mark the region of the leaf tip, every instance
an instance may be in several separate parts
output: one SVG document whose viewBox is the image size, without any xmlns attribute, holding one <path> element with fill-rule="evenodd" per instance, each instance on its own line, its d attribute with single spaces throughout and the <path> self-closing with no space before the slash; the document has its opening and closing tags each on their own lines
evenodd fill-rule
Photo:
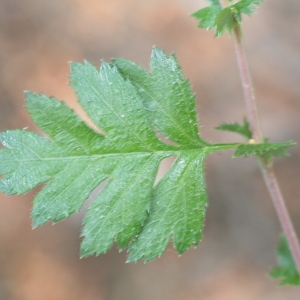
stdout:
<svg viewBox="0 0 300 300">
<path fill-rule="evenodd" d="M 116 66 L 113 65 L 113 66 L 109 63 L 103 60 L 102 62 L 101 60 L 100 73 L 108 74 L 106 73 L 111 72 L 118 69 L 116 67 Z"/>
<path fill-rule="evenodd" d="M 160 49 L 155 46 L 153 46 L 151 56 L 151 58 L 156 58 L 165 56 L 164 51 Z"/>
<path fill-rule="evenodd" d="M 87 61 L 85 60 L 84 59 L 83 63 L 75 62 L 69 62 L 69 65 L 71 74 L 69 74 L 69 77 L 72 77 L 72 74 L 78 72 L 80 72 L 83 67 L 85 66 Z"/>
</svg>

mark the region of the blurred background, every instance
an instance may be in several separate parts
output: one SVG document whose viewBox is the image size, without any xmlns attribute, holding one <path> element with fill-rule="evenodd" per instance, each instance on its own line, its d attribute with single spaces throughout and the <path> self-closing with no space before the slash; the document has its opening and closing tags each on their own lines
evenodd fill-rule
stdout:
<svg viewBox="0 0 300 300">
<path fill-rule="evenodd" d="M 10 196 L 0 195 L 0 300 L 160 300 L 253 300 L 299 299 L 299 289 L 288 287 L 278 288 L 278 282 L 270 279 L 267 274 L 276 261 L 274 252 L 277 245 L 280 228 L 273 208 L 257 166 L 253 160 L 231 159 L 232 152 L 228 151 L 209 156 L 206 163 L 206 170 L 209 200 L 204 237 L 198 248 L 189 250 L 179 258 L 170 245 L 163 257 L 148 263 L 125 264 L 127 254 L 114 248 L 105 255 L 79 259 L 80 232 L 83 213 L 79 213 L 53 226 L 48 224 L 32 231 L 30 217 L 31 203 L 38 189 L 21 196 Z M 24 90 L 44 93 L 65 101 L 84 118 L 68 82 L 68 62 L 86 59 L 99 66 L 101 59 L 108 60 L 112 57 L 123 57 L 134 61 L 147 68 L 152 46 L 155 45 L 168 53 L 175 52 L 185 74 L 190 80 L 197 97 L 197 108 L 200 118 L 202 136 L 210 142 L 229 142 L 240 141 L 239 137 L 229 133 L 218 132 L 212 128 L 223 122 L 241 122 L 246 113 L 232 43 L 229 37 L 214 38 L 214 33 L 197 29 L 197 22 L 187 15 L 205 6 L 205 1 L 184 0 L 0 0 L 0 131 L 27 127 L 31 130 L 38 131 L 31 121 L 24 107 Z M 300 2 L 296 0 L 268 0 L 263 3 L 255 15 L 244 18 L 244 36 L 264 132 L 274 142 L 292 140 L 300 142 L 300 34 Z M 298 234 L 300 234 L 300 191 L 299 182 L 300 148 L 297 144 L 289 150 L 292 156 L 276 160 L 277 174 Z"/>
</svg>

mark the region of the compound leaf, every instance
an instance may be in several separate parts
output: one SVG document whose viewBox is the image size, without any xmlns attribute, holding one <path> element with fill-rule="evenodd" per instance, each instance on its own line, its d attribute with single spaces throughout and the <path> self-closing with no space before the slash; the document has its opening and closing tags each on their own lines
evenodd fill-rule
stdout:
<svg viewBox="0 0 300 300">
<path fill-rule="evenodd" d="M 125 60 L 115 60 L 113 65 L 103 62 L 99 70 L 87 62 L 71 64 L 71 84 L 81 105 L 94 123 L 103 134 L 90 128 L 66 105 L 52 97 L 48 97 L 42 94 L 26 93 L 26 107 L 33 121 L 47 136 L 43 136 L 24 130 L 10 130 L 0 134 L 0 141 L 5 148 L 0 149 L 0 191 L 10 194 L 23 194 L 40 184 L 45 184 L 34 200 L 32 214 L 34 228 L 50 220 L 57 222 L 80 210 L 84 202 L 101 182 L 106 181 L 106 185 L 89 206 L 83 223 L 81 256 L 105 253 L 116 241 L 121 250 L 129 245 L 130 254 L 129 259 L 134 261 L 144 258 L 148 261 L 162 254 L 171 238 L 178 252 L 182 253 L 192 245 L 197 245 L 200 239 L 207 202 L 203 170 L 203 161 L 207 154 L 214 151 L 236 147 L 236 144 L 210 144 L 201 139 L 198 132 L 198 124 L 195 109 L 195 98 L 174 56 L 168 56 L 160 50 L 154 49 L 151 58 L 151 72 L 149 73 L 133 63 Z M 168 156 L 178 156 L 173 165 L 164 177 L 155 185 L 155 179 L 160 162 Z"/>
<path fill-rule="evenodd" d="M 278 267 L 274 267 L 270 272 L 270 276 L 277 279 L 281 279 L 281 281 L 280 285 L 291 285 L 300 286 L 300 275 L 298 272 L 287 241 L 285 236 L 283 234 L 280 239 L 280 242 L 277 251 L 277 255 Z"/>
</svg>

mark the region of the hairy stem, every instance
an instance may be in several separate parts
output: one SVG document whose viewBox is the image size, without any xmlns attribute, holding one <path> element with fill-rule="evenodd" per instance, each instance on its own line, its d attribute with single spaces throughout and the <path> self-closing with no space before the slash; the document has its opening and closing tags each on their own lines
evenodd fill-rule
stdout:
<svg viewBox="0 0 300 300">
<path fill-rule="evenodd" d="M 266 186 L 267 186 L 269 193 L 273 201 L 273 204 L 275 208 L 283 230 L 287 239 L 292 254 L 298 271 L 300 275 L 300 248 L 299 243 L 288 212 L 285 203 L 284 199 L 281 192 L 272 166 L 267 167 L 263 164 L 260 164 Z"/>
<path fill-rule="evenodd" d="M 247 111 L 247 115 L 250 125 L 254 141 L 258 143 L 263 141 L 258 114 L 258 111 L 256 105 L 255 96 L 252 83 L 251 77 L 249 71 L 248 64 L 246 56 L 242 39 L 242 34 L 240 25 L 237 25 L 234 31 L 233 37 L 235 49 L 236 56 L 241 78 Z"/>
<path fill-rule="evenodd" d="M 262 159 L 258 158 L 259 163 L 262 171 L 265 183 L 267 187 L 278 216 L 282 228 L 285 234 L 298 271 L 300 275 L 300 245 L 288 212 L 273 169 L 272 165 L 271 165 Z M 243 88 L 247 111 L 248 118 L 252 132 L 254 141 L 257 143 L 263 142 L 263 137 L 260 125 L 253 87 L 250 75 L 246 56 L 243 44 L 241 26 L 238 24 L 233 32 L 233 38 L 236 56 Z"/>
</svg>

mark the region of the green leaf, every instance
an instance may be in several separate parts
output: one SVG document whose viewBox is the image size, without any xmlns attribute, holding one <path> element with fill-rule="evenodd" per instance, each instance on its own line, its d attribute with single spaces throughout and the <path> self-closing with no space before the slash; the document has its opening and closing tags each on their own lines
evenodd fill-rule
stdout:
<svg viewBox="0 0 300 300">
<path fill-rule="evenodd" d="M 252 134 L 249 123 L 245 118 L 242 125 L 235 123 L 224 123 L 214 128 L 220 130 L 234 132 L 239 134 L 245 137 L 249 140 L 249 144 L 241 144 L 237 145 L 236 150 L 233 157 L 237 157 L 242 156 L 247 157 L 252 154 L 261 156 L 265 161 L 272 162 L 272 158 L 275 157 L 285 156 L 289 156 L 289 154 L 285 149 L 292 146 L 296 144 L 292 141 L 280 143 L 271 143 L 265 138 L 263 143 L 256 144 L 252 142 Z"/>
<path fill-rule="evenodd" d="M 160 256 L 166 247 L 171 237 L 173 238 L 173 245 L 180 255 L 192 245 L 196 246 L 201 238 L 201 233 L 203 226 L 205 211 L 207 204 L 207 199 L 204 186 L 205 186 L 203 171 L 203 163 L 205 156 L 205 152 L 201 156 L 195 151 L 181 154 L 174 163 L 170 171 L 158 184 L 154 190 L 152 198 L 153 203 L 149 218 L 143 230 L 135 242 L 129 247 L 130 255 L 128 261 L 136 261 L 144 257 L 147 262 L 158 256 Z M 190 181 L 189 185 L 185 184 Z"/>
<path fill-rule="evenodd" d="M 244 118 L 243 123 L 242 125 L 237 123 L 224 123 L 216 127 L 215 128 L 215 129 L 224 131 L 228 131 L 237 133 L 248 139 L 251 139 L 252 137 L 252 133 L 251 131 L 249 122 Z"/>
<path fill-rule="evenodd" d="M 239 12 L 234 9 L 233 5 L 232 5 L 221 10 L 216 17 L 215 22 L 216 37 L 217 36 L 221 36 L 224 32 L 228 32 L 230 34 L 238 24 L 238 22 L 236 18 L 237 13 Z"/>
<path fill-rule="evenodd" d="M 214 1 L 206 1 L 211 4 L 210 6 L 202 9 L 191 15 L 200 21 L 198 27 L 210 29 L 215 28 L 216 32 L 216 36 L 221 36 L 225 32 L 231 33 L 237 25 L 242 22 L 242 14 L 251 15 L 259 4 L 263 2 L 263 0 L 241 0 L 238 2 L 227 7 L 223 8 L 218 0 Z"/>
<path fill-rule="evenodd" d="M 281 281 L 280 285 L 291 285 L 300 286 L 300 275 L 298 272 L 287 241 L 285 236 L 283 234 L 280 239 L 280 242 L 277 251 L 277 255 L 278 267 L 274 267 L 270 272 L 270 276 L 277 279 L 281 279 Z"/>
<path fill-rule="evenodd" d="M 203 170 L 203 161 L 209 153 L 223 149 L 234 148 L 237 144 L 210 144 L 201 139 L 198 132 L 198 124 L 195 109 L 195 98 L 191 91 L 189 83 L 184 77 L 174 55 L 168 56 L 158 49 L 154 49 L 150 61 L 151 71 L 149 73 L 133 63 L 125 60 L 115 60 L 113 65 L 103 62 L 99 70 L 87 62 L 71 64 L 71 84 L 81 105 L 94 123 L 103 133 L 96 132 L 88 126 L 69 108 L 62 102 L 42 94 L 26 93 L 26 106 L 33 121 L 47 136 L 43 136 L 24 130 L 17 130 L 0 133 L 0 141 L 5 148 L 0 149 L 0 191 L 10 194 L 23 194 L 40 184 L 45 184 L 34 200 L 32 213 L 33 227 L 39 226 L 50 220 L 57 222 L 80 210 L 84 202 L 101 182 L 106 181 L 106 185 L 89 206 L 85 218 L 82 232 L 83 240 L 81 247 L 81 256 L 105 253 L 116 241 L 121 250 L 129 245 L 130 256 L 128 260 L 135 261 L 143 258 L 148 261 L 162 254 L 171 238 L 178 252 L 182 253 L 191 246 L 196 246 L 201 238 L 201 234 L 207 202 Z M 158 183 L 154 184 L 160 162 L 168 156 L 178 156 L 167 174 Z"/>
<path fill-rule="evenodd" d="M 242 144 L 238 145 L 235 152 L 233 156 L 234 157 L 242 156 L 247 157 L 252 154 L 255 155 L 259 155 L 266 159 L 268 159 L 273 156 L 289 156 L 289 153 L 285 149 L 292 146 L 296 144 L 292 141 L 287 141 L 289 142 L 277 143 L 271 143 L 267 142 L 258 144 Z"/>
<path fill-rule="evenodd" d="M 113 59 L 114 64 L 125 78 L 130 80 L 135 86 L 143 102 L 144 106 L 148 113 L 148 117 L 156 130 L 162 133 L 168 139 L 179 144 L 184 145 L 188 148 L 196 145 L 203 146 L 208 143 L 199 138 L 197 117 L 195 110 L 195 97 L 191 90 L 189 81 L 183 77 L 182 71 L 174 55 L 167 57 L 163 51 L 154 48 L 152 53 L 150 63 L 151 73 L 147 72 L 133 62 L 123 59 Z"/>
<path fill-rule="evenodd" d="M 222 7 L 219 0 L 205 0 L 212 5 L 209 6 L 199 10 L 191 15 L 200 21 L 198 27 L 201 28 L 211 29 L 215 27 L 217 25 L 215 24 L 217 16 L 222 9 Z"/>
<path fill-rule="evenodd" d="M 241 14 L 243 13 L 247 15 L 249 15 L 253 14 L 258 5 L 262 3 L 265 0 L 241 0 L 232 6 L 236 9 L 237 13 L 235 16 L 238 22 L 240 23 L 241 21 Z"/>
</svg>

